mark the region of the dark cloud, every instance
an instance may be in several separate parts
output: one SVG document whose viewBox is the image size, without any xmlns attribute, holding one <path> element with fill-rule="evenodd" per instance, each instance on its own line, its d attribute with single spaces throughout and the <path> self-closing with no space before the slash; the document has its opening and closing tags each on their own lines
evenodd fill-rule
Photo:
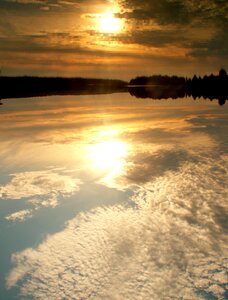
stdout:
<svg viewBox="0 0 228 300">
<path fill-rule="evenodd" d="M 184 1 L 176 0 L 146 1 L 132 0 L 123 0 L 121 3 L 124 11 L 117 16 L 123 17 L 133 22 L 133 32 L 130 38 L 122 38 L 123 42 L 136 43 L 142 45 L 146 45 L 156 47 L 172 46 L 173 45 L 185 48 L 189 56 L 202 58 L 214 56 L 215 57 L 222 57 L 226 58 L 228 55 L 228 47 L 227 43 L 228 37 L 227 29 L 228 25 L 228 1 L 212 1 L 206 0 L 198 2 L 187 0 Z M 144 24 L 151 24 L 151 28 L 156 24 L 160 26 L 160 29 L 144 29 Z M 205 34 L 199 34 L 200 30 L 204 30 Z M 208 32 L 208 38 L 206 35 Z"/>
<path fill-rule="evenodd" d="M 8 37 L 15 33 L 16 28 L 15 27 L 12 23 L 7 20 L 6 21 L 3 17 L 3 19 L 0 19 L 0 38 L 3 37 Z"/>
<path fill-rule="evenodd" d="M 144 1 L 144 2 L 137 0 L 127 0 L 122 2 L 123 8 L 133 8 L 131 12 L 124 12 L 123 17 L 140 20 L 156 20 L 160 24 L 175 24 L 177 23 L 184 24 L 189 22 L 189 13 L 186 6 L 185 6 L 183 1 L 169 1 L 165 0 L 157 1 Z"/>
<path fill-rule="evenodd" d="M 227 126 L 227 119 L 225 115 L 219 115 L 213 118 L 202 118 L 201 116 L 192 118 L 188 120 L 194 127 L 190 130 L 194 133 L 195 132 L 203 132 L 211 136 L 216 141 L 219 146 L 219 153 L 217 149 L 215 155 L 218 155 L 222 153 L 226 154 L 227 150 Z"/>
<path fill-rule="evenodd" d="M 136 184 L 140 184 L 150 182 L 153 178 L 162 176 L 168 171 L 176 171 L 185 161 L 189 160 L 189 156 L 187 152 L 183 150 L 161 150 L 155 153 L 137 153 L 133 158 L 132 156 L 133 167 L 130 167 L 127 171 L 126 179 L 130 182 Z"/>
<path fill-rule="evenodd" d="M 131 0 L 122 0 L 121 2 L 123 9 L 128 9 L 128 11 L 130 7 L 131 12 L 123 12 L 123 16 L 129 18 L 141 20 L 155 20 L 159 24 L 186 24 L 191 23 L 198 18 L 206 20 L 211 20 L 220 22 L 225 20 L 228 21 L 227 12 L 228 14 L 228 6 L 227 1 L 209 0 L 204 0 L 199 2 L 187 0 L 163 0 L 157 1 L 153 0 L 149 1 Z"/>
<path fill-rule="evenodd" d="M 40 34 L 28 35 L 18 35 L 11 37 L 0 37 L 0 52 L 15 53 L 15 48 L 17 53 L 46 53 L 73 54 L 85 54 L 98 56 L 105 57 L 106 55 L 111 56 L 121 56 L 123 57 L 130 56 L 134 57 L 139 55 L 132 53 L 133 54 L 124 53 L 117 51 L 97 49 L 93 49 L 88 46 L 83 46 L 79 44 L 82 38 L 82 34 L 81 32 L 77 35 L 72 34 L 68 32 L 41 32 Z M 90 31 L 88 34 L 92 34 Z M 88 33 L 84 33 L 85 36 Z M 112 37 L 109 38 L 112 39 Z"/>
<path fill-rule="evenodd" d="M 188 40 L 186 36 L 186 33 L 182 30 L 171 29 L 163 30 L 159 30 L 153 29 L 151 30 L 137 30 L 133 33 L 135 34 L 129 35 L 113 36 L 113 38 L 118 40 L 122 42 L 123 43 L 132 43 L 149 46 L 158 47 L 166 47 L 167 45 L 174 44 L 178 45 L 182 44 L 182 45 L 186 44 Z"/>
<path fill-rule="evenodd" d="M 36 35 L 19 35 L 15 37 L 11 38 L 7 38 L 5 37 L 0 39 L 0 51 L 10 52 L 10 51 L 14 52 L 15 47 L 18 52 L 40 53 L 45 52 L 45 53 L 52 52 L 77 53 L 82 51 L 79 45 L 76 47 L 75 43 L 79 40 L 78 36 L 71 35 L 68 33 L 62 33 L 47 33 Z M 65 43 L 64 46 L 64 40 L 69 42 L 69 39 L 74 42 L 74 46 L 70 46 Z M 55 41 L 51 41 L 50 38 L 55 38 Z"/>
<path fill-rule="evenodd" d="M 30 0 L 26 1 L 20 0 L 22 1 L 9 1 L 3 0 L 1 1 L 0 2 L 0 11 L 7 11 L 9 15 L 10 14 L 13 13 L 16 15 L 20 14 L 21 15 L 26 15 L 29 13 L 34 15 L 38 15 L 42 12 L 37 8 L 47 5 L 47 1 L 36 1 Z"/>
<path fill-rule="evenodd" d="M 226 59 L 228 58 L 228 35 L 226 29 L 222 30 L 222 29 L 218 31 L 216 35 L 209 40 L 205 42 L 202 42 L 198 41 L 194 42 L 190 45 L 192 49 L 190 53 L 191 56 L 198 57 L 211 56 L 215 56 L 222 57 Z"/>
<path fill-rule="evenodd" d="M 72 10 L 78 10 L 84 6 L 85 5 L 104 5 L 108 3 L 108 0 L 75 0 L 77 1 L 71 0 L 1 0 L 0 5 L 0 9 L 5 9 L 10 12 L 16 11 L 17 12 L 23 13 L 24 11 L 25 15 L 29 11 L 35 14 L 39 14 L 43 13 L 38 9 L 45 10 L 48 14 L 49 10 L 52 14 L 54 12 L 52 11 L 58 12 L 62 12 L 66 13 L 67 11 L 72 12 Z"/>
<path fill-rule="evenodd" d="M 132 141 L 136 141 L 142 143 L 153 143 L 161 145 L 162 144 L 170 144 L 174 142 L 176 142 L 177 138 L 184 137 L 187 133 L 183 131 L 176 131 L 168 130 L 161 128 L 149 128 L 147 129 L 135 132 L 127 133 L 124 137 L 131 140 L 132 143 Z"/>
</svg>

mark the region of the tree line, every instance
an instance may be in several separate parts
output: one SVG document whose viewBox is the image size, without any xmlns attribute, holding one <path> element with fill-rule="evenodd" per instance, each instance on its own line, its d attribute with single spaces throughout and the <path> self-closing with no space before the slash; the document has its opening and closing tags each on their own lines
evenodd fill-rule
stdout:
<svg viewBox="0 0 228 300">
<path fill-rule="evenodd" d="M 139 98 L 166 99 L 171 98 L 175 99 L 180 98 L 187 96 L 191 96 L 195 99 L 201 97 L 212 100 L 214 99 L 218 99 L 220 105 L 224 105 L 228 97 L 228 77 L 227 73 L 225 69 L 221 69 L 218 75 L 211 74 L 210 76 L 205 75 L 204 77 L 194 75 L 193 78 L 180 77 L 176 76 L 161 75 L 145 76 L 141 76 L 130 80 L 129 85 L 129 90 L 130 94 Z"/>
<path fill-rule="evenodd" d="M 174 99 L 188 96 L 192 96 L 194 99 L 202 97 L 209 100 L 217 99 L 220 105 L 224 104 L 228 98 L 228 76 L 225 69 L 221 69 L 218 75 L 213 75 L 201 77 L 195 75 L 191 78 L 164 75 L 142 76 L 132 79 L 128 82 L 119 80 L 84 78 L 64 78 L 58 77 L 54 78 L 46 77 L 33 77 L 31 76 L 15 77 L 0 76 L 0 99 L 41 96 L 58 95 L 106 94 L 107 93 L 129 92 L 133 96 L 140 98 L 165 99 L 172 98 Z"/>
</svg>

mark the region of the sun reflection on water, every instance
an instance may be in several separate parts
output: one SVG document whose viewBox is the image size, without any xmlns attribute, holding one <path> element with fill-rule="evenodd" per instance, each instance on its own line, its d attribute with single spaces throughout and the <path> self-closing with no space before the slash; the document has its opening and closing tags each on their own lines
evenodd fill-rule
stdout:
<svg viewBox="0 0 228 300">
<path fill-rule="evenodd" d="M 124 167 L 126 163 L 126 159 L 128 152 L 128 147 L 126 143 L 120 140 L 114 138 L 109 140 L 102 141 L 92 145 L 90 145 L 89 150 L 89 160 L 90 158 L 92 168 L 94 172 L 102 176 L 104 181 L 108 182 L 115 178 L 123 173 Z"/>
</svg>

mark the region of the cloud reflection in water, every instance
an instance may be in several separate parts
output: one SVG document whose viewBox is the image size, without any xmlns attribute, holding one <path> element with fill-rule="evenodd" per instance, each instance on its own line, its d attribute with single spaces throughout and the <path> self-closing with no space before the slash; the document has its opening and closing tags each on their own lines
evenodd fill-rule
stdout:
<svg viewBox="0 0 228 300">
<path fill-rule="evenodd" d="M 128 207 L 121 205 L 99 208 L 89 212 L 81 214 L 68 222 L 64 230 L 49 237 L 35 249 L 27 249 L 19 253 L 14 254 L 12 258 L 15 265 L 7 277 L 7 285 L 9 289 L 23 279 L 21 291 L 23 297 L 66 299 L 169 299 L 177 297 L 187 299 L 204 299 L 205 295 L 212 295 L 221 300 L 224 294 L 225 272 L 226 237 L 224 227 L 225 202 L 224 193 L 224 160 L 218 162 L 208 157 L 203 164 L 186 163 L 177 171 L 171 171 L 154 181 L 141 186 L 132 199 L 135 207 Z M 217 176 L 210 176 L 211 167 L 217 167 Z"/>
<path fill-rule="evenodd" d="M 23 299 L 113 299 L 177 299 L 177 294 L 180 299 L 224 299 L 226 278 L 225 269 L 227 265 L 226 256 L 227 209 L 225 184 L 227 157 L 225 145 L 226 136 L 224 128 L 225 110 L 198 102 L 193 106 L 187 102 L 158 103 L 123 100 L 116 94 L 111 102 L 109 98 L 102 98 L 101 102 L 81 101 L 84 108 L 77 108 L 73 98 L 69 98 L 70 115 L 66 114 L 68 108 L 64 106 L 65 122 L 60 125 L 61 113 L 55 115 L 56 119 L 49 123 L 50 116 L 48 106 L 54 112 L 52 101 L 46 102 L 46 114 L 40 113 L 40 118 L 46 124 L 41 128 L 26 123 L 20 133 L 16 126 L 20 119 L 15 119 L 15 129 L 7 127 L 8 118 L 6 111 L 5 129 L 2 140 L 7 140 L 10 132 L 14 130 L 15 146 L 22 146 L 24 156 L 31 152 L 33 159 L 29 163 L 47 170 L 47 162 L 64 169 L 44 171 L 17 171 L 12 179 L 1 187 L 1 193 L 15 200 L 24 197 L 36 207 L 41 199 L 43 204 L 53 195 L 72 195 L 80 188 L 80 179 L 85 190 L 90 187 L 87 183 L 95 183 L 98 191 L 97 195 L 103 191 L 101 187 L 106 186 L 106 190 L 131 190 L 133 196 L 123 202 L 114 201 L 109 206 L 105 201 L 95 208 L 79 214 L 66 223 L 59 232 L 48 236 L 36 247 L 17 252 L 12 255 L 12 267 L 7 276 L 6 284 L 9 289 L 18 285 Z M 34 155 L 37 151 L 49 154 L 48 160 Z M 95 202 L 93 191 L 88 196 Z M 26 148 L 27 141 L 22 139 L 21 134 L 30 142 Z M 21 165 L 26 168 L 26 158 Z M 24 184 L 19 189 L 19 180 Z M 19 216 L 27 213 L 20 211 Z M 70 172 L 76 168 L 77 172 Z"/>
<path fill-rule="evenodd" d="M 11 200 L 18 200 L 27 199 L 28 203 L 32 204 L 37 209 L 43 207 L 54 207 L 58 205 L 59 199 L 61 195 L 66 198 L 77 192 L 80 188 L 81 180 L 73 178 L 68 175 L 59 173 L 54 170 L 47 170 L 43 171 L 38 171 L 17 173 L 11 175 L 12 177 L 11 181 L 5 185 L 0 186 L 0 199 Z M 6 220 L 12 221 L 23 220 L 26 218 L 31 217 L 33 213 L 33 209 L 26 209 L 11 214 L 6 216 Z"/>
</svg>

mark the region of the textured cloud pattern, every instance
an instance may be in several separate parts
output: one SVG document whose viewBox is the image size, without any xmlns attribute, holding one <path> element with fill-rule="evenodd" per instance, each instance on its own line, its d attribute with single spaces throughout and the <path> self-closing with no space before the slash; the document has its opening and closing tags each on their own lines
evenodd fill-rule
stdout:
<svg viewBox="0 0 228 300">
<path fill-rule="evenodd" d="M 144 183 L 126 204 L 99 208 L 79 215 L 67 223 L 65 229 L 58 233 L 48 236 L 36 249 L 28 248 L 21 252 L 13 254 L 12 259 L 14 265 L 7 278 L 7 287 L 11 288 L 20 282 L 21 286 L 21 295 L 23 299 L 80 299 L 186 299 L 225 299 L 227 241 L 226 234 L 227 205 L 224 200 L 227 193 L 224 180 L 226 172 L 227 157 L 223 156 L 216 160 L 210 157 L 205 158 L 199 163 L 187 162 L 177 170 L 170 170 L 152 182 Z"/>
</svg>

